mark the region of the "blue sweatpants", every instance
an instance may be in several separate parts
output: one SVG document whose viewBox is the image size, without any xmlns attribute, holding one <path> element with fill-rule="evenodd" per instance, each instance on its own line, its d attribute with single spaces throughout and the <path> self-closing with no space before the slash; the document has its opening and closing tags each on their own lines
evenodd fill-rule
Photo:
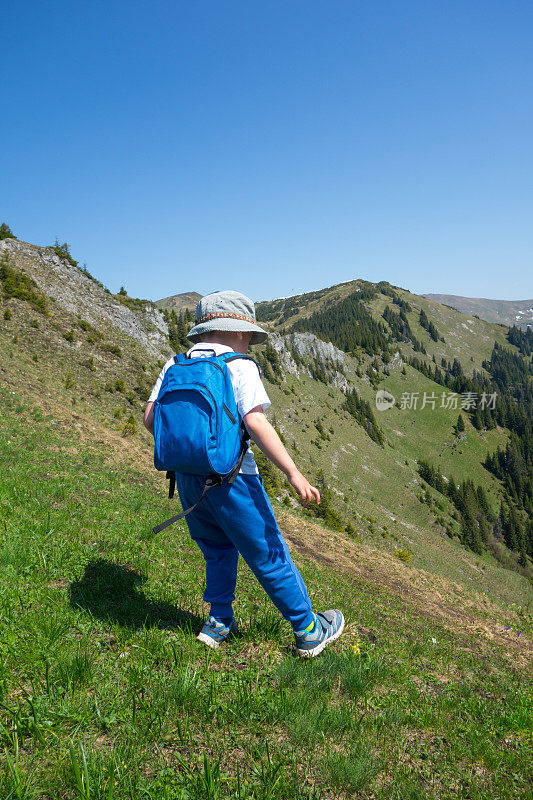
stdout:
<svg viewBox="0 0 533 800">
<path fill-rule="evenodd" d="M 235 597 L 238 558 L 240 553 L 274 604 L 286 620 L 290 622 L 294 630 L 301 630 L 314 622 L 311 602 L 302 578 L 291 557 L 285 541 L 278 527 L 271 504 L 264 490 L 260 476 L 239 474 L 231 487 L 225 484 L 211 488 L 202 501 L 186 518 L 191 537 L 200 547 L 206 562 L 206 587 L 203 598 L 211 607 L 211 614 L 218 619 L 233 617 L 232 603 Z M 204 477 L 176 473 L 176 483 L 183 509 L 191 506 L 198 500 L 204 485 Z"/>
</svg>

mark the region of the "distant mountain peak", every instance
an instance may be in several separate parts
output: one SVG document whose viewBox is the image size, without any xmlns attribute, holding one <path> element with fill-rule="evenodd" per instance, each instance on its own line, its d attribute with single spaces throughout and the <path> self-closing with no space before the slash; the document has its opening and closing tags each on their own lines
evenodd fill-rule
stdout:
<svg viewBox="0 0 533 800">
<path fill-rule="evenodd" d="M 533 299 L 519 300 L 503 300 L 483 298 L 476 298 L 444 294 L 424 294 L 423 297 L 454 308 L 464 314 L 475 315 L 489 322 L 498 323 L 507 326 L 516 326 L 524 329 L 533 325 Z"/>
<path fill-rule="evenodd" d="M 169 296 L 156 301 L 155 304 L 158 308 L 177 311 L 188 309 L 192 311 L 195 310 L 196 306 L 202 295 L 196 292 L 192 291 Z"/>
</svg>

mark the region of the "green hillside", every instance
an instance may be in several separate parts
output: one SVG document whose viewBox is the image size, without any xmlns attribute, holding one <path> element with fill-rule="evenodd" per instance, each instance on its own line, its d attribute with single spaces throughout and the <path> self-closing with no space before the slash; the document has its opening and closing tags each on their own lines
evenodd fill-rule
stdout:
<svg viewBox="0 0 533 800">
<path fill-rule="evenodd" d="M 402 299 L 412 336 L 427 351 L 415 350 L 412 340 L 388 343 L 387 352 L 373 353 L 359 346 L 335 351 L 305 329 L 305 321 L 347 299 L 363 281 L 260 306 L 259 313 L 276 334 L 272 345 L 255 351 L 273 404 L 270 416 L 303 471 L 319 483 L 328 502 L 317 514 L 301 510 L 282 479 L 266 468 L 264 476 L 285 533 L 317 607 L 342 606 L 349 630 L 323 659 L 305 666 L 292 657 L 290 633 L 242 565 L 236 606 L 243 635 L 223 652 L 208 655 L 194 638 L 203 618 L 201 560 L 181 525 L 154 538 L 150 529 L 177 507 L 166 499 L 164 477 L 152 470 L 151 441 L 141 422 L 147 395 L 164 360 L 181 339 L 170 314 L 170 331 L 146 302 L 112 295 L 71 265 L 48 262 L 48 250 L 19 243 L 0 248 L 0 456 L 3 479 L 0 491 L 0 569 L 2 573 L 1 712 L 4 757 L 0 797 L 50 798 L 180 798 L 483 797 L 526 797 L 530 757 L 527 684 L 531 657 L 530 553 L 523 564 L 496 530 L 478 553 L 465 546 L 464 520 L 451 498 L 421 479 L 419 458 L 430 462 L 458 485 L 471 481 L 483 490 L 490 513 L 497 517 L 503 497 L 526 519 L 520 493 L 482 465 L 486 456 L 506 447 L 514 432 L 501 424 L 477 429 L 471 415 L 463 411 L 465 431 L 457 431 L 458 409 L 400 408 L 403 393 L 439 394 L 450 390 L 407 362 L 415 357 L 432 366 L 460 361 L 464 380 L 492 373 L 482 365 L 492 359 L 494 342 L 526 359 L 500 328 L 385 284 L 365 303 L 367 314 L 387 339 L 391 329 L 382 316 L 388 304 L 398 314 Z M 376 410 L 376 389 L 388 390 L 398 402 L 386 411 Z M 364 404 L 359 422 L 345 404 L 351 389 Z M 422 308 L 442 338 L 435 340 L 419 320 Z M 370 437 L 369 409 L 384 443 Z"/>
<path fill-rule="evenodd" d="M 506 545 L 519 550 L 524 574 L 531 575 L 530 558 L 533 554 L 533 376 L 531 334 L 507 329 L 473 318 L 383 282 L 356 281 L 305 295 L 259 304 L 258 315 L 268 328 L 293 338 L 300 331 L 332 342 L 344 351 L 343 366 L 360 398 L 368 403 L 385 436 L 385 448 L 375 445 L 359 426 L 333 425 L 335 432 L 342 431 L 341 439 L 364 456 L 362 460 L 351 452 L 349 459 L 337 435 L 324 441 L 306 439 L 330 457 L 310 451 L 327 475 L 340 458 L 343 465 L 341 491 L 357 507 L 377 493 L 373 487 L 380 481 L 379 493 L 387 502 L 371 512 L 375 518 L 394 515 L 398 521 L 454 536 L 480 554 L 489 551 L 509 567 L 509 557 L 500 546 L 500 528 L 515 528 L 504 535 Z M 423 459 L 456 484 L 472 483 L 463 489 L 463 496 L 484 492 L 480 506 L 458 516 L 440 491 L 431 501 L 431 490 L 411 475 L 417 459 Z M 376 411 L 376 391 L 388 391 L 396 401 L 392 408 Z M 410 499 L 421 498 L 420 486 L 428 508 L 423 510 L 410 508 Z M 292 396 L 285 413 L 279 415 L 286 428 L 294 413 Z M 521 466 L 509 468 L 514 478 L 504 480 L 506 458 Z M 475 398 L 474 408 L 468 409 L 468 396 Z M 493 453 L 501 453 L 498 464 L 492 463 Z M 279 376 L 279 386 L 284 387 L 287 377 Z M 464 430 L 456 430 L 459 414 Z M 343 417 L 339 406 L 332 415 Z M 502 510 L 502 502 L 509 505 L 509 511 Z M 326 411 L 321 417 L 328 419 L 332 414 Z M 287 428 L 289 440 L 295 433 Z M 384 468 L 375 470 L 380 460 Z M 316 421 L 305 419 L 305 426 Z"/>
<path fill-rule="evenodd" d="M 242 635 L 219 652 L 208 651 L 195 638 L 204 617 L 201 556 L 181 525 L 155 538 L 150 528 L 168 513 L 160 481 L 149 467 L 148 449 L 105 424 L 72 414 L 74 393 L 32 398 L 25 363 L 22 379 L 1 390 L 0 456 L 4 478 L 0 487 L 0 612 L 4 630 L 0 642 L 0 722 L 3 748 L 0 796 L 6 798 L 196 798 L 389 798 L 524 798 L 531 789 L 528 765 L 531 761 L 528 673 L 532 654 L 529 612 L 516 600 L 497 603 L 413 566 L 278 507 L 280 522 L 317 607 L 342 606 L 347 619 L 347 633 L 321 658 L 305 664 L 293 656 L 290 633 L 245 566 L 241 564 L 235 608 Z M 463 556 L 463 569 L 475 575 L 481 567 Z"/>
</svg>

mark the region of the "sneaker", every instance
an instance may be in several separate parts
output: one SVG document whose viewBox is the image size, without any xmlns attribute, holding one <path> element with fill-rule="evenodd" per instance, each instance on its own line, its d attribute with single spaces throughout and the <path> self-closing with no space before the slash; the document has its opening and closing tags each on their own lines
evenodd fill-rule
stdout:
<svg viewBox="0 0 533 800">
<path fill-rule="evenodd" d="M 314 630 L 310 632 L 304 631 L 295 633 L 296 645 L 297 651 L 300 656 L 305 658 L 314 657 L 320 654 L 327 645 L 339 638 L 343 631 L 345 622 L 343 615 L 339 610 L 334 609 L 315 613 L 316 623 Z"/>
<path fill-rule="evenodd" d="M 216 649 L 228 638 L 235 628 L 235 621 L 234 619 L 227 625 L 211 616 L 210 615 L 199 634 L 198 633 L 197 639 L 212 648 Z"/>
</svg>

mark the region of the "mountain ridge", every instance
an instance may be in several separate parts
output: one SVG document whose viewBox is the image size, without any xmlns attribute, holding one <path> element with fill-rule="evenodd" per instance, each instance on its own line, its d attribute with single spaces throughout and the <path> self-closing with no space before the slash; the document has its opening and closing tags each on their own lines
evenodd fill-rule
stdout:
<svg viewBox="0 0 533 800">
<path fill-rule="evenodd" d="M 455 308 L 459 311 L 466 314 L 476 314 L 487 321 L 509 326 L 514 325 L 523 329 L 533 325 L 533 299 L 517 300 L 502 300 L 486 298 L 476 298 L 446 294 L 434 294 L 428 293 L 421 296 Z"/>
</svg>

